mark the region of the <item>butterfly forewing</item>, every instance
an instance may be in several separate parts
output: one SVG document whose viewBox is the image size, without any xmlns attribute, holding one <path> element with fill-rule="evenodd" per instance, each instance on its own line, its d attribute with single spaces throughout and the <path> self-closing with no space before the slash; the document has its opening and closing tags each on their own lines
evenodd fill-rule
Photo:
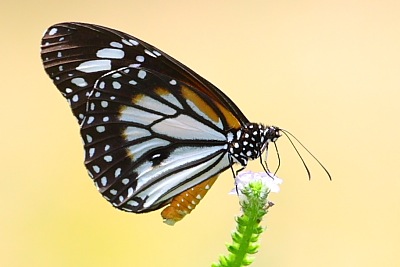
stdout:
<svg viewBox="0 0 400 267">
<path fill-rule="evenodd" d="M 90 24 L 78 23 L 61 23 L 48 28 L 42 40 L 42 58 L 46 71 L 53 80 L 57 87 L 68 100 L 77 119 L 80 123 L 85 116 L 87 98 L 97 79 L 108 72 L 124 67 L 132 66 L 150 70 L 172 77 L 196 88 L 211 98 L 219 102 L 221 106 L 233 113 L 236 120 L 231 120 L 231 127 L 237 128 L 248 122 L 246 118 L 233 102 L 221 91 L 206 80 L 184 65 L 163 52 L 147 43 L 125 33 L 104 27 Z"/>
<path fill-rule="evenodd" d="M 233 138 L 232 132 L 248 124 L 248 120 L 231 100 L 221 91 L 206 80 L 184 65 L 153 46 L 127 34 L 101 26 L 81 23 L 61 23 L 48 28 L 42 40 L 41 55 L 45 69 L 59 90 L 68 101 L 81 127 L 81 133 L 85 148 L 85 165 L 100 193 L 116 207 L 127 211 L 138 212 L 151 211 L 171 203 L 162 216 L 171 223 L 181 219 L 194 208 L 217 178 L 218 174 L 233 165 L 228 152 L 228 144 Z"/>
</svg>

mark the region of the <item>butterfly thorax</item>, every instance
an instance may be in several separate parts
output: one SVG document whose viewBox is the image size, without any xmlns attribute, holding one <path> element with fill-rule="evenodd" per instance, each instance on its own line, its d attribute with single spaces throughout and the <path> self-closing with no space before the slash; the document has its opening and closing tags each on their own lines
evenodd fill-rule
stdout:
<svg viewBox="0 0 400 267">
<path fill-rule="evenodd" d="M 261 124 L 255 123 L 250 123 L 238 129 L 231 132 L 232 137 L 229 141 L 229 153 L 232 160 L 239 163 L 243 166 L 247 166 L 248 160 L 253 160 L 259 157 L 268 147 L 268 143 L 276 141 L 281 135 L 279 127 L 270 126 L 266 126 Z"/>
</svg>

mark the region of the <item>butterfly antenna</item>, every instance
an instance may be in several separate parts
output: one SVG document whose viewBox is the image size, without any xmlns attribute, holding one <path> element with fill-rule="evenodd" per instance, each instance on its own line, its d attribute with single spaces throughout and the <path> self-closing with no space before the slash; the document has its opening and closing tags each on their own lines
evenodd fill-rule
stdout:
<svg viewBox="0 0 400 267">
<path fill-rule="evenodd" d="M 281 130 L 289 140 L 296 152 L 299 156 L 304 165 L 306 170 L 308 174 L 309 180 L 311 179 L 311 175 L 309 170 L 304 160 L 300 154 L 298 150 L 294 144 L 290 137 L 292 137 L 309 153 L 317 162 L 323 169 L 326 173 L 328 176 L 330 180 L 332 180 L 331 176 L 329 172 L 325 167 L 309 150 L 292 134 L 289 131 L 282 129 Z"/>
</svg>

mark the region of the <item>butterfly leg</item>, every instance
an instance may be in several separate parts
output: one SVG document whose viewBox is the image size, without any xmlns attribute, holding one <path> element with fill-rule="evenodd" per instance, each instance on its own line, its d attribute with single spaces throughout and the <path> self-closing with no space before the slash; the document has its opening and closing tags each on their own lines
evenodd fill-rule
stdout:
<svg viewBox="0 0 400 267">
<path fill-rule="evenodd" d="M 246 166 L 242 166 L 240 169 L 235 171 L 233 168 L 233 162 L 230 156 L 229 158 L 230 164 L 230 168 L 232 172 L 233 176 L 233 177 L 235 180 L 235 185 L 236 193 L 239 195 L 238 187 L 236 182 L 236 178 L 239 173 L 243 170 L 244 170 Z"/>
</svg>

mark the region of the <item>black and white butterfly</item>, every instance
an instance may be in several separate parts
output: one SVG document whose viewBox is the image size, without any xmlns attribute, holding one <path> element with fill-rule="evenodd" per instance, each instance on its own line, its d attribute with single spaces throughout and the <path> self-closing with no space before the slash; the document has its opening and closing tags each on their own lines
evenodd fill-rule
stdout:
<svg viewBox="0 0 400 267">
<path fill-rule="evenodd" d="M 119 31 L 96 25 L 80 23 L 62 23 L 51 26 L 46 32 L 42 40 L 41 55 L 45 69 L 59 90 L 69 103 L 80 125 L 85 152 L 85 164 L 89 174 L 101 194 L 118 209 L 136 213 L 149 212 L 170 204 L 162 213 L 163 218 L 172 223 L 181 219 L 194 208 L 212 185 L 219 174 L 236 163 L 245 168 L 249 160 L 260 158 L 270 142 L 274 142 L 281 136 L 281 130 L 277 127 L 254 123 L 250 123 L 237 106 L 219 89 L 184 65 L 158 49 L 134 37 Z"/>
</svg>

